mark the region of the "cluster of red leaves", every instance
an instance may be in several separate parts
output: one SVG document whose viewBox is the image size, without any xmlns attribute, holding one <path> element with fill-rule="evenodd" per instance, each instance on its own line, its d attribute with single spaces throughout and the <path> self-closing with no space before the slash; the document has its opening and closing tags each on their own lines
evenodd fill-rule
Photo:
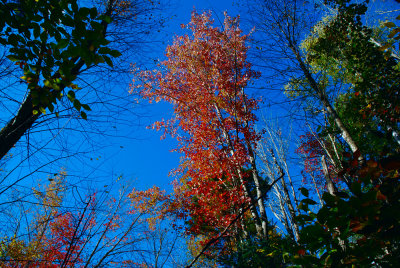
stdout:
<svg viewBox="0 0 400 268">
<path fill-rule="evenodd" d="M 213 21 L 210 13 L 197 14 L 193 11 L 191 21 L 186 27 L 193 35 L 178 36 L 168 48 L 166 54 L 167 59 L 159 65 L 164 70 L 146 71 L 139 72 L 131 91 L 138 90 L 140 94 L 151 102 L 163 100 L 173 105 L 174 115 L 172 119 L 155 123 L 153 127 L 158 130 L 164 130 L 164 137 L 167 133 L 179 140 L 177 151 L 184 155 L 184 160 L 176 172 L 183 175 L 181 184 L 178 188 L 180 205 L 175 204 L 175 208 L 188 213 L 190 218 L 190 226 L 189 231 L 196 234 L 203 233 L 205 229 L 222 230 L 237 215 L 238 209 L 246 201 L 238 179 L 240 171 L 250 166 L 249 155 L 250 147 L 255 148 L 260 136 L 255 130 L 254 126 L 256 119 L 254 112 L 258 107 L 259 100 L 249 97 L 244 91 L 250 80 L 260 75 L 251 70 L 251 64 L 246 60 L 248 35 L 244 35 L 238 26 L 238 18 L 232 18 L 226 15 L 222 29 L 213 26 Z"/>
<path fill-rule="evenodd" d="M 54 221 L 50 222 L 50 228 L 51 230 L 50 237 L 45 237 L 47 247 L 44 254 L 43 258 L 46 262 L 45 267 L 61 267 L 61 265 L 67 257 L 70 260 L 65 263 L 65 267 L 76 267 L 76 264 L 82 261 L 78 254 L 80 252 L 81 246 L 84 242 L 83 240 L 77 238 L 77 231 L 74 225 L 76 215 L 69 212 L 68 213 L 57 215 Z"/>
<path fill-rule="evenodd" d="M 29 267 L 36 267 L 40 268 L 49 267 L 53 268 L 64 267 L 81 267 L 82 259 L 81 252 L 82 246 L 85 242 L 84 238 L 86 231 L 95 226 L 95 212 L 94 208 L 96 204 L 96 196 L 95 194 L 88 198 L 87 208 L 80 212 L 71 212 L 69 211 L 62 213 L 55 210 L 52 213 L 52 217 L 48 223 L 49 229 L 45 228 L 43 233 L 39 232 L 37 235 L 38 246 L 39 250 L 36 257 L 32 256 L 37 260 L 29 261 Z"/>
<path fill-rule="evenodd" d="M 254 123 L 256 119 L 252 112 L 257 108 L 257 100 L 248 97 L 241 90 L 246 87 L 249 80 L 256 75 L 250 68 L 250 64 L 245 61 L 247 48 L 244 43 L 248 36 L 241 36 L 241 30 L 235 26 L 236 20 L 226 17 L 224 31 L 211 26 L 210 14 L 199 15 L 193 12 L 191 23 L 187 26 L 193 33 L 193 37 L 185 36 L 177 37 L 172 46 L 167 47 L 167 60 L 161 64 L 168 71 L 142 72 L 138 75 L 143 82 L 140 86 L 142 96 L 150 100 L 158 100 L 162 99 L 173 104 L 175 115 L 171 120 L 158 122 L 153 125 L 157 129 L 162 129 L 167 133 L 177 138 L 179 142 L 178 151 L 184 154 L 187 161 L 181 167 L 180 171 L 184 170 L 189 177 L 198 177 L 199 173 L 204 177 L 222 177 L 223 173 L 232 173 L 238 166 L 243 167 L 248 163 L 245 136 L 254 142 L 258 137 L 254 130 Z M 232 144 L 226 144 L 227 135 L 230 139 Z"/>
<path fill-rule="evenodd" d="M 202 181 L 201 187 L 195 185 L 198 181 L 189 181 L 187 184 L 188 190 L 184 191 L 184 196 L 189 200 L 187 208 L 190 219 L 188 222 L 189 226 L 188 231 L 193 234 L 212 235 L 218 235 L 222 228 L 229 225 L 237 215 L 238 212 L 245 202 L 244 195 L 240 186 L 232 186 L 233 182 L 228 178 L 223 180 L 211 179 Z M 240 228 L 239 223 L 237 227 Z"/>
<path fill-rule="evenodd" d="M 86 209 L 81 212 L 75 212 L 55 213 L 54 219 L 49 223 L 50 229 L 50 233 L 46 233 L 42 240 L 42 244 L 46 246 L 44 252 L 43 259 L 45 262 L 42 261 L 38 267 L 79 267 L 80 263 L 82 263 L 82 259 L 80 255 L 82 246 L 85 242 L 84 238 L 86 231 L 96 225 L 95 216 L 95 212 L 94 208 L 96 204 L 96 193 L 89 198 L 89 202 Z"/>
<path fill-rule="evenodd" d="M 326 180 L 325 180 L 323 171 L 322 167 L 321 158 L 326 153 L 321 145 L 322 140 L 318 140 L 313 133 L 308 132 L 304 135 L 300 135 L 300 145 L 295 152 L 301 156 L 304 162 L 304 168 L 301 172 L 303 177 L 303 183 L 308 184 L 312 183 L 310 180 L 312 175 L 313 176 L 318 187 L 322 190 L 325 186 Z M 335 174 L 333 165 L 328 164 L 328 170 L 330 175 L 334 182 L 338 182 L 338 178 Z"/>
</svg>

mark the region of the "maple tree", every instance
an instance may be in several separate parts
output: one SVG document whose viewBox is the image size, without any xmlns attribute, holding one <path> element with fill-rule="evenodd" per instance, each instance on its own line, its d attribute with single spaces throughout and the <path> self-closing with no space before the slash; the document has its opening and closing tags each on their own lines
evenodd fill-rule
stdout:
<svg viewBox="0 0 400 268">
<path fill-rule="evenodd" d="M 163 266 L 169 257 L 177 239 L 176 235 L 185 228 L 192 259 L 188 267 L 198 264 L 203 266 L 232 265 L 240 267 L 277 266 L 327 267 L 387 265 L 398 264 L 399 246 L 399 143 L 395 136 L 399 128 L 398 113 L 398 60 L 391 45 L 381 46 L 371 41 L 372 31 L 361 23 L 366 6 L 338 0 L 338 15 L 318 24 L 318 29 L 300 43 L 304 30 L 296 32 L 299 13 L 295 1 L 259 1 L 272 11 L 267 20 L 280 42 L 276 49 L 282 48 L 296 69 L 284 83 L 294 96 L 305 96 L 320 100 L 325 122 L 299 136 L 300 144 L 295 152 L 302 157 L 300 165 L 293 169 L 289 167 L 291 145 L 285 140 L 284 127 L 271 128 L 266 126 L 263 132 L 255 130 L 260 100 L 249 95 L 247 89 L 254 79 L 260 77 L 247 60 L 249 35 L 243 34 L 239 26 L 239 19 L 226 16 L 223 25 L 216 27 L 210 13 L 197 14 L 193 11 L 191 22 L 184 26 L 191 34 L 176 37 L 172 45 L 167 48 L 166 60 L 160 63 L 157 70 L 137 72 L 132 88 L 149 101 L 164 101 L 172 104 L 174 111 L 172 119 L 156 122 L 153 127 L 178 139 L 177 151 L 183 155 L 181 166 L 174 172 L 180 178 L 174 185 L 174 193 L 168 194 L 156 187 L 143 191 L 126 187 L 81 193 L 74 185 L 72 198 L 62 173 L 45 187 L 37 187 L 32 191 L 37 203 L 32 203 L 33 212 L 22 207 L 25 224 L 20 222 L 13 235 L 11 230 L 0 238 L 0 264 L 5 267 L 86 267 L 90 266 L 141 267 Z M 131 1 L 114 1 L 116 16 L 132 15 Z M 272 214 L 281 224 L 272 225 L 267 218 L 267 209 L 271 209 Z M 387 22 L 385 27 L 394 28 L 390 34 L 397 38 L 397 27 Z M 316 209 L 316 195 L 309 188 L 316 188 L 320 206 Z M 331 96 L 336 86 L 344 91 Z M 169 233 L 168 225 L 173 227 L 173 234 Z M 301 174 L 290 175 L 302 169 Z M 305 198 L 299 201 L 300 192 Z M 304 188 L 295 189 L 301 183 Z"/>
<path fill-rule="evenodd" d="M 251 65 L 246 59 L 248 47 L 246 45 L 249 35 L 244 35 L 239 27 L 239 19 L 230 17 L 226 14 L 222 28 L 214 27 L 211 13 L 198 14 L 193 11 L 191 22 L 184 27 L 192 31 L 191 35 L 177 36 L 172 45 L 167 47 L 166 54 L 167 60 L 161 62 L 159 70 L 153 71 L 143 71 L 138 73 L 132 86 L 132 91 L 139 91 L 142 96 L 150 101 L 167 101 L 173 105 L 174 115 L 172 119 L 156 122 L 153 127 L 164 132 L 164 136 L 170 134 L 179 141 L 177 151 L 184 155 L 184 159 L 175 174 L 182 174 L 179 194 L 188 215 L 189 231 L 197 235 L 208 234 L 206 241 L 230 224 L 247 204 L 252 204 L 249 210 L 225 238 L 229 240 L 234 233 L 243 235 L 245 219 L 251 219 L 251 225 L 255 226 L 257 235 L 261 237 L 267 236 L 268 226 L 265 205 L 265 194 L 269 191 L 264 179 L 259 176 L 255 157 L 256 142 L 260 139 L 260 135 L 255 129 L 256 118 L 254 114 L 258 107 L 259 99 L 252 98 L 244 91 L 252 79 L 256 78 L 260 75 L 251 69 Z"/>
</svg>

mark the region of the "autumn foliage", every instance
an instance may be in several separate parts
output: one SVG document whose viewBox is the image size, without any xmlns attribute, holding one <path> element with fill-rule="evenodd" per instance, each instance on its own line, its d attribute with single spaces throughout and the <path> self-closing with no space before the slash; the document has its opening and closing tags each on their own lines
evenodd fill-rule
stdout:
<svg viewBox="0 0 400 268">
<path fill-rule="evenodd" d="M 197 14 L 193 12 L 190 24 L 182 27 L 187 29 L 193 34 L 175 37 L 173 44 L 167 47 L 166 54 L 167 60 L 161 62 L 159 70 L 138 72 L 131 91 L 139 91 L 142 96 L 150 101 L 165 101 L 172 104 L 174 112 L 173 118 L 156 122 L 153 126 L 156 130 L 164 130 L 164 135 L 169 134 L 179 140 L 177 151 L 184 155 L 184 159 L 175 173 L 181 175 L 177 199 L 181 200 L 183 208 L 188 218 L 188 232 L 197 235 L 207 235 L 211 237 L 226 227 L 236 216 L 242 207 L 252 199 L 250 189 L 257 178 L 253 152 L 260 137 L 254 127 L 256 120 L 254 113 L 258 108 L 259 100 L 249 96 L 245 91 L 251 80 L 258 77 L 258 73 L 251 69 L 251 65 L 246 58 L 248 49 L 246 42 L 249 36 L 243 34 L 238 26 L 239 18 L 232 18 L 225 14 L 225 19 L 221 28 L 215 27 L 210 13 Z M 242 228 L 239 221 L 236 228 L 230 232 L 230 236 Z M 258 217 L 258 211 L 254 208 L 253 216 Z"/>
<path fill-rule="evenodd" d="M 323 139 L 319 137 L 317 133 L 311 132 L 307 132 L 306 134 L 300 136 L 300 145 L 295 151 L 298 155 L 302 157 L 304 163 L 304 167 L 301 172 L 303 177 L 303 184 L 311 184 L 314 179 L 316 186 L 321 190 L 325 189 L 326 181 L 321 162 L 321 158 L 327 154 L 324 147 L 332 152 L 329 153 L 334 154 L 333 150 L 332 150 L 330 145 Z M 332 163 L 327 164 L 329 174 L 331 178 L 335 183 L 339 182 L 335 169 Z"/>
<path fill-rule="evenodd" d="M 65 204 L 65 197 L 68 192 L 66 185 L 66 174 L 64 171 L 52 178 L 50 184 L 33 189 L 38 205 L 34 213 L 27 214 L 30 220 L 31 236 L 0 237 L 0 266 L 6 268 L 29 267 L 36 268 L 85 267 L 106 264 L 115 267 L 132 267 L 132 265 L 142 265 L 144 261 L 140 258 L 133 258 L 125 253 L 129 248 L 133 248 L 134 244 L 149 240 L 159 226 L 161 220 L 166 218 L 169 196 L 162 191 L 157 186 L 144 191 L 133 189 L 128 192 L 126 188 L 121 190 L 118 197 L 113 197 L 97 192 L 90 194 L 75 207 Z"/>
</svg>

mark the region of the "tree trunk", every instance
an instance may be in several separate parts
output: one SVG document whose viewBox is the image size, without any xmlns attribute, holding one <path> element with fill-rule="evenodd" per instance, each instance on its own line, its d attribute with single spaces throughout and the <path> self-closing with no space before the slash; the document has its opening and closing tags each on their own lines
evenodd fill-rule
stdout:
<svg viewBox="0 0 400 268">
<path fill-rule="evenodd" d="M 327 187 L 328 191 L 331 195 L 336 196 L 337 191 L 338 192 L 337 188 L 332 180 L 330 176 L 325 158 L 325 156 L 322 156 L 321 159 L 323 170 L 324 175 L 327 182 Z M 345 241 L 340 238 L 340 234 L 341 234 L 340 230 L 336 227 L 334 229 L 337 234 L 338 234 L 339 238 L 338 237 L 339 244 L 343 251 L 346 251 L 346 248 Z"/>
<path fill-rule="evenodd" d="M 323 171 L 327 184 L 327 188 L 328 192 L 332 195 L 335 195 L 337 191 L 338 191 L 336 186 L 332 180 L 330 176 L 326 161 L 324 154 L 321 158 L 321 160 Z"/>
<path fill-rule="evenodd" d="M 31 94 L 29 94 L 20 107 L 15 117 L 7 123 L 7 124 L 0 132 L 0 159 L 2 159 L 11 149 L 16 143 L 26 132 L 26 131 L 30 129 L 34 123 L 40 116 L 40 112 L 33 114 L 33 107 Z"/>
<path fill-rule="evenodd" d="M 290 195 L 286 184 L 284 179 L 282 178 L 281 182 L 283 189 L 284 195 L 284 200 L 288 208 L 291 220 L 291 224 L 293 227 L 294 231 L 294 235 L 296 239 L 295 241 L 298 241 L 299 239 L 299 228 L 296 221 L 294 220 L 296 216 L 296 213 L 292 203 L 290 199 Z M 280 168 L 279 166 L 273 150 L 272 148 L 270 151 L 270 152 L 273 159 L 276 165 Z"/>
<path fill-rule="evenodd" d="M 353 153 L 359 150 L 359 149 L 355 142 L 352 138 L 350 134 L 340 118 L 336 112 L 334 108 L 326 97 L 324 93 L 320 88 L 314 78 L 313 78 L 309 69 L 304 62 L 298 50 L 291 44 L 289 45 L 297 60 L 303 73 L 310 85 L 314 92 L 322 103 L 328 113 L 333 119 L 336 125 L 339 129 L 343 138 L 350 148 Z M 359 158 L 362 160 L 362 157 Z"/>
<path fill-rule="evenodd" d="M 36 114 L 33 114 L 34 108 L 32 100 L 31 90 L 28 95 L 21 105 L 18 111 L 16 116 L 9 121 L 5 127 L 1 129 L 0 134 L 0 159 L 2 159 L 21 138 L 32 126 L 36 120 L 40 117 L 41 113 L 38 110 Z M 80 74 L 81 70 L 85 63 L 83 59 L 79 57 L 76 57 L 69 60 L 74 64 L 71 70 L 71 75 L 76 75 Z M 107 6 L 107 8 L 104 14 L 110 16 L 112 12 L 115 0 L 109 0 Z M 104 19 L 101 24 L 103 27 L 103 35 L 106 36 L 108 24 Z M 60 78 L 61 76 L 59 72 L 56 72 L 51 78 Z M 60 89 L 63 90 L 64 86 Z"/>
<path fill-rule="evenodd" d="M 261 180 L 258 174 L 255 158 L 255 154 L 253 149 L 252 144 L 248 137 L 245 137 L 246 144 L 252 171 L 253 179 L 256 189 L 256 195 L 258 200 L 258 204 L 264 237 L 268 237 L 268 220 L 264 203 L 264 197 L 263 199 L 265 193 L 262 191 L 260 183 Z M 243 100 L 244 108 L 246 114 L 248 112 L 244 90 L 245 89 L 241 88 L 241 93 Z M 248 128 L 249 124 L 248 125 L 248 120 L 245 120 L 245 127 Z"/>
</svg>

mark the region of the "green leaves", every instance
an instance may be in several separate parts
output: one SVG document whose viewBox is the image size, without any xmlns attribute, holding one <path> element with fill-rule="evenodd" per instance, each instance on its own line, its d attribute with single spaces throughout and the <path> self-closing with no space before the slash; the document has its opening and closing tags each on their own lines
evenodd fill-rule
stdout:
<svg viewBox="0 0 400 268">
<path fill-rule="evenodd" d="M 87 120 L 87 114 L 83 111 L 82 110 L 80 114 L 81 116 L 84 120 Z"/>
<path fill-rule="evenodd" d="M 61 39 L 61 41 L 60 39 L 56 45 L 56 48 L 61 50 L 62 49 L 66 48 L 67 47 L 69 43 L 69 39 Z"/>
<path fill-rule="evenodd" d="M 111 67 L 113 67 L 113 63 L 111 59 L 107 56 L 103 56 L 103 58 L 107 64 Z"/>
<path fill-rule="evenodd" d="M 292 248 L 291 262 L 309 267 L 314 266 L 318 267 L 323 266 L 338 267 L 343 265 L 368 266 L 373 262 L 383 264 L 383 263 L 400 264 L 396 258 L 398 251 L 397 246 L 400 236 L 393 232 L 393 228 L 400 225 L 400 217 L 395 211 L 400 208 L 400 178 L 395 170 L 399 166 L 393 165 L 386 171 L 382 167 L 374 162 L 373 168 L 365 168 L 352 175 L 354 181 L 350 186 L 350 192 L 339 192 L 332 195 L 327 192 L 323 194 L 324 205 L 315 215 L 307 206 L 314 203 L 307 198 L 301 201 L 300 209 L 304 211 L 297 216 L 296 220 L 301 226 L 299 245 Z M 369 178 L 374 178 L 379 167 L 381 174 L 396 174 L 394 179 L 389 175 L 381 178 L 381 183 L 375 186 L 371 185 Z M 299 251 L 299 248 L 308 250 L 307 252 Z M 304 195 L 308 192 L 300 189 Z M 367 167 L 373 165 L 367 163 Z"/>
<path fill-rule="evenodd" d="M 302 187 L 298 190 L 300 190 L 301 194 L 305 196 L 306 197 L 310 196 L 309 195 L 309 193 L 308 189 L 307 189 L 303 187 Z"/>
<path fill-rule="evenodd" d="M 85 104 L 83 104 L 77 99 L 76 98 L 75 92 L 72 90 L 70 90 L 67 95 L 68 99 L 73 103 L 73 107 L 79 112 L 80 112 L 81 117 L 86 120 L 87 119 L 87 115 L 86 112 L 80 110 L 83 108 L 87 111 L 91 111 L 91 109 L 89 105 Z"/>
<path fill-rule="evenodd" d="M 313 200 L 308 198 L 305 199 L 304 200 L 303 198 L 302 203 L 310 205 L 314 205 L 318 203 Z"/>
<path fill-rule="evenodd" d="M 0 44 L 10 48 L 6 57 L 10 60 L 20 65 L 24 73 L 22 77 L 30 91 L 36 113 L 43 113 L 47 110 L 53 112 L 57 103 L 63 97 L 63 92 L 70 88 L 66 96 L 76 110 L 80 112 L 82 118 L 87 118 L 87 114 L 80 109 L 91 110 L 87 104 L 81 104 L 74 92 L 80 89 L 74 82 L 81 70 L 76 65 L 83 63 L 88 67 L 105 63 L 112 67 L 113 65 L 111 58 L 122 56 L 119 51 L 107 47 L 109 41 L 105 39 L 103 23 L 111 23 L 111 17 L 102 15 L 99 18 L 97 8 L 79 7 L 75 0 L 69 1 L 60 1 L 48 0 L 46 1 L 26 1 L 23 6 L 16 3 L 0 2 L 1 18 Z M 19 15 L 14 17 L 16 9 Z"/>
<path fill-rule="evenodd" d="M 103 15 L 98 18 L 104 21 L 109 24 L 113 21 L 112 20 L 111 17 L 106 15 Z"/>
<path fill-rule="evenodd" d="M 75 92 L 71 90 L 69 90 L 67 96 L 68 98 L 72 103 L 75 99 Z"/>
<path fill-rule="evenodd" d="M 17 58 L 13 55 L 7 55 L 6 57 L 11 61 L 15 62 L 19 60 L 18 58 Z"/>
<path fill-rule="evenodd" d="M 122 55 L 119 51 L 111 49 L 107 47 L 103 47 L 99 49 L 98 53 L 103 55 L 101 55 L 101 56 L 107 64 L 111 67 L 113 67 L 113 63 L 110 57 L 106 55 L 109 55 L 113 57 L 118 57 Z"/>
</svg>

